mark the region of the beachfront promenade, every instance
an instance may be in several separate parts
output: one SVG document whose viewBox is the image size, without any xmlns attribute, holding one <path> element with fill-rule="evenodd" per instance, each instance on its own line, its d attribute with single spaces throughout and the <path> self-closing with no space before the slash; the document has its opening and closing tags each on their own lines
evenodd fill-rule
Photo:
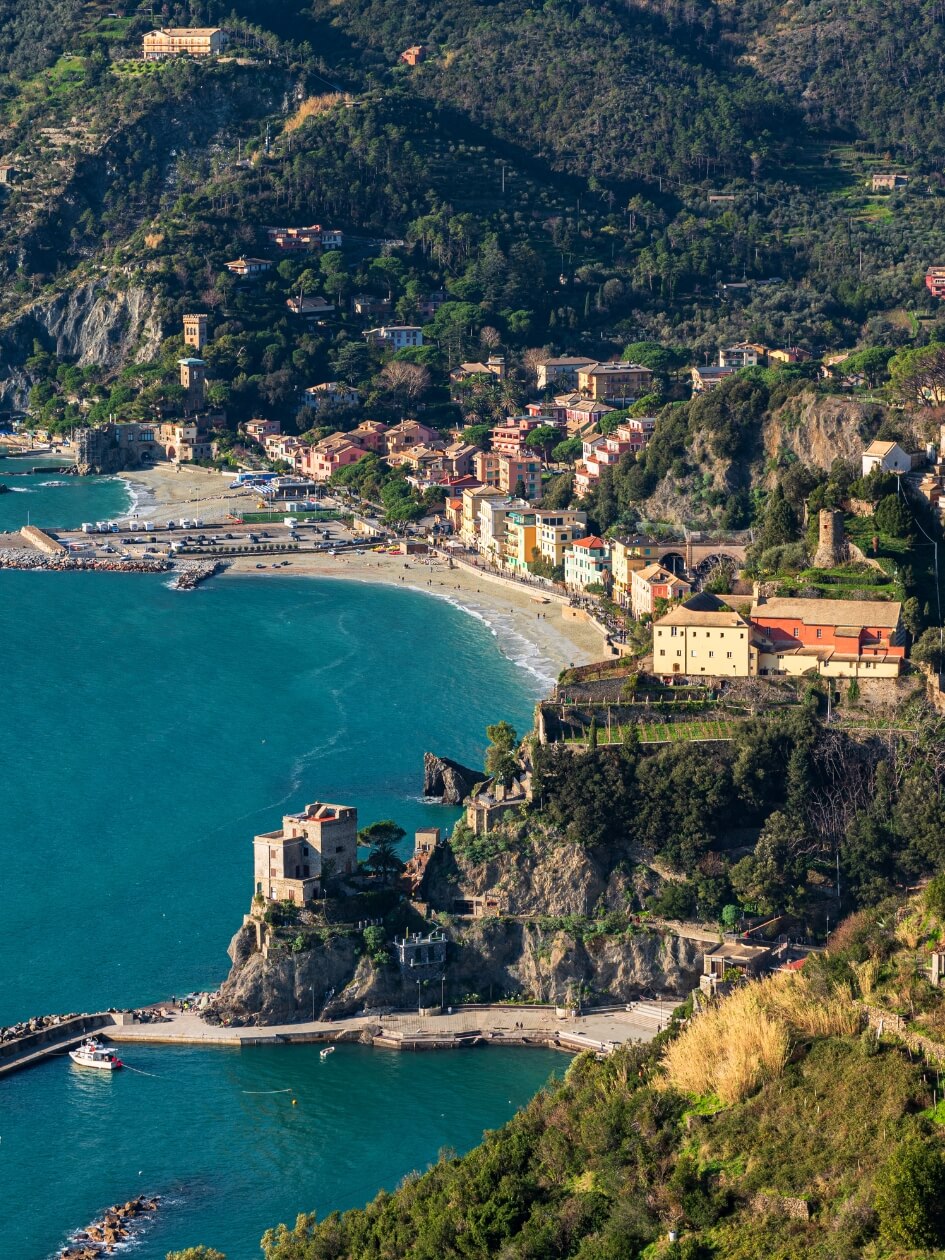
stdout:
<svg viewBox="0 0 945 1260">
<path fill-rule="evenodd" d="M 535 1046 L 575 1053 L 587 1050 L 606 1054 L 621 1044 L 651 1041 L 665 1025 L 679 998 L 670 997 L 662 1001 L 642 1001 L 626 1007 L 616 1007 L 560 1018 L 552 1007 L 506 1006 L 463 1007 L 449 1013 L 430 1015 L 406 1012 L 257 1027 L 231 1027 L 208 1024 L 197 1013 L 167 1009 L 167 1018 L 157 1022 L 119 1024 L 111 1014 L 86 1017 L 96 1021 L 95 1035 L 121 1045 L 148 1044 L 208 1045 L 235 1049 L 261 1045 L 354 1042 L 399 1050 L 457 1049 L 475 1046 Z M 0 1076 L 63 1054 L 82 1039 L 74 1033 L 67 1038 L 51 1038 L 42 1045 L 25 1047 L 23 1055 L 10 1054 L 0 1065 Z"/>
</svg>

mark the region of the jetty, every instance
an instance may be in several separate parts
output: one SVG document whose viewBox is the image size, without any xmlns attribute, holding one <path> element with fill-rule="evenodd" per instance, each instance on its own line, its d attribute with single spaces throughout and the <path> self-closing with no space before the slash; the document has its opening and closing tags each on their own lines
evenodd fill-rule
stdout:
<svg viewBox="0 0 945 1260">
<path fill-rule="evenodd" d="M 125 572 L 152 573 L 166 571 L 170 566 L 168 560 L 162 557 L 113 558 L 91 557 L 70 554 L 65 551 L 49 554 L 30 548 L 2 548 L 0 552 L 0 569 L 38 570 L 59 572 L 71 571 Z"/>
<path fill-rule="evenodd" d="M 158 1209 L 160 1201 L 158 1196 L 139 1195 L 121 1204 L 115 1204 L 104 1212 L 101 1218 L 73 1234 L 71 1240 L 58 1254 L 59 1260 L 96 1260 L 104 1254 L 111 1254 L 117 1246 L 128 1243 Z"/>
<path fill-rule="evenodd" d="M 180 1044 L 245 1048 L 256 1046 L 354 1042 L 388 1050 L 419 1051 L 513 1046 L 556 1049 L 573 1054 L 587 1051 L 606 1056 L 621 1045 L 650 1041 L 664 1029 L 679 998 L 673 995 L 663 1001 L 652 1000 L 590 1010 L 582 1014 L 550 1006 L 499 1004 L 431 1011 L 366 1012 L 333 1020 L 313 1020 L 290 1024 L 258 1026 L 212 1025 L 194 1011 L 161 1006 L 126 1012 L 111 1011 L 67 1017 L 36 1030 L 0 1042 L 0 1077 L 64 1053 L 91 1032 L 115 1044 Z"/>
<path fill-rule="evenodd" d="M 174 590 L 192 590 L 217 573 L 224 567 L 221 563 L 215 560 L 189 560 L 177 562 L 175 566 L 177 577 L 174 583 Z"/>
</svg>

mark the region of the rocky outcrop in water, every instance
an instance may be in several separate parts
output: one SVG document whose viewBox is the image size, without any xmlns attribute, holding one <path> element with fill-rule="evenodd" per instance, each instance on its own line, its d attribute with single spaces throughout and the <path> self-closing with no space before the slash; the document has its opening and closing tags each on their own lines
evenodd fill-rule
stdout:
<svg viewBox="0 0 945 1260">
<path fill-rule="evenodd" d="M 127 1245 L 146 1222 L 158 1209 L 160 1200 L 156 1197 L 138 1196 L 122 1204 L 117 1204 L 108 1209 L 100 1219 L 74 1234 L 70 1243 L 59 1254 L 60 1260 L 96 1260 L 103 1255 L 112 1254 L 115 1248 L 123 1244 Z"/>
<path fill-rule="evenodd" d="M 472 791 L 475 785 L 485 777 L 481 771 L 470 769 L 455 761 L 427 752 L 424 756 L 423 796 L 440 798 L 443 804 L 454 805 L 461 804 Z"/>
</svg>

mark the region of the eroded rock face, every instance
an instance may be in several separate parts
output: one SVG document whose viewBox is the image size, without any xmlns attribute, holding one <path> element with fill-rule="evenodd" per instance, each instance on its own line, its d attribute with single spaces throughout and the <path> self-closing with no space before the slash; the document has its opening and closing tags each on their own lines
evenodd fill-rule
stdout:
<svg viewBox="0 0 945 1260">
<path fill-rule="evenodd" d="M 399 1007 L 403 997 L 399 969 L 391 964 L 377 966 L 364 953 L 360 936 L 337 936 L 296 953 L 286 949 L 272 950 L 267 958 L 255 949 L 255 931 L 251 926 L 242 928 L 232 939 L 229 951 L 233 965 L 213 1007 L 213 1018 L 240 1024 L 268 1025 L 309 1021 L 314 1008 L 316 1019 L 349 1015 L 365 1009 Z"/>
<path fill-rule="evenodd" d="M 454 805 L 461 804 L 471 792 L 476 783 L 481 782 L 484 777 L 481 771 L 468 768 L 455 761 L 427 752 L 424 756 L 424 779 L 423 796 L 440 798 L 443 804 Z"/>
<path fill-rule="evenodd" d="M 83 365 L 94 363 L 106 371 L 119 367 L 129 361 L 151 359 L 161 344 L 162 330 L 152 295 L 142 285 L 113 290 L 101 282 L 90 282 L 45 301 L 36 302 L 0 332 L 0 361 L 6 370 L 0 379 L 0 401 L 18 408 L 25 407 L 32 381 L 24 366 L 32 352 L 35 337 L 44 343 L 54 339 L 56 355 Z"/>
</svg>

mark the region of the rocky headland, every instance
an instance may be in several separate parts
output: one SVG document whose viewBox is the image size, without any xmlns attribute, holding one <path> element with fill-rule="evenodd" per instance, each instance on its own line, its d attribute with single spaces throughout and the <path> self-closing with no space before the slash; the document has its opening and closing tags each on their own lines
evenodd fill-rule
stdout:
<svg viewBox="0 0 945 1260">
<path fill-rule="evenodd" d="M 468 768 L 456 761 L 427 752 L 424 757 L 423 796 L 431 798 L 438 798 L 443 804 L 452 805 L 461 804 L 484 777 L 481 771 Z"/>
</svg>

